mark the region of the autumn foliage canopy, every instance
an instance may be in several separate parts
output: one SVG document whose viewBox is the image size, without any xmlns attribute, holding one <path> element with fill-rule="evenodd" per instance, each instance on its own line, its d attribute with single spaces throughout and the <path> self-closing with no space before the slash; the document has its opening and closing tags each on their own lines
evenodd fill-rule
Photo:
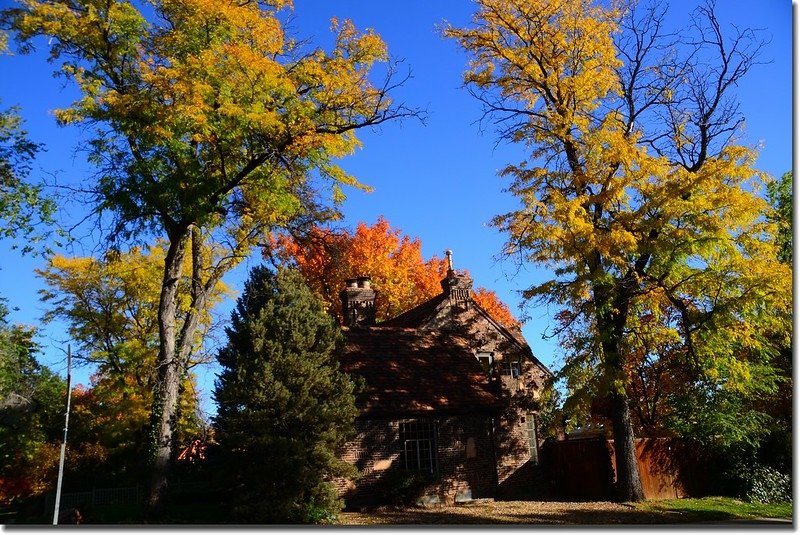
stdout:
<svg viewBox="0 0 800 535">
<path fill-rule="evenodd" d="M 285 28 L 282 10 L 291 8 L 291 1 L 165 0 L 134 2 L 118 0 L 22 0 L 16 8 L 4 9 L 0 17 L 24 53 L 42 42 L 66 79 L 74 83 L 80 95 L 71 105 L 54 112 L 59 123 L 87 127 L 90 161 L 99 169 L 97 182 L 85 186 L 90 213 L 98 214 L 113 240 L 160 237 L 169 244 L 162 268 L 158 314 L 158 373 L 152 417 L 159 425 L 151 443 L 153 474 L 147 503 L 156 509 L 167 485 L 181 376 L 185 373 L 199 323 L 211 305 L 211 294 L 218 281 L 241 261 L 267 232 L 300 220 L 324 220 L 344 195 L 343 188 L 362 186 L 338 164 L 360 146 L 357 130 L 405 117 L 417 117 L 417 112 L 393 101 L 389 93 L 399 85 L 385 43 L 372 31 L 361 32 L 349 21 L 332 20 L 333 45 L 327 51 Z M 192 277 L 188 312 L 182 313 L 178 284 L 185 257 L 190 257 Z M 201 253 L 205 248 L 225 251 L 212 262 Z"/>
<path fill-rule="evenodd" d="M 525 146 L 527 159 L 509 165 L 500 173 L 509 179 L 509 191 L 521 201 L 518 209 L 495 217 L 494 225 L 508 234 L 507 255 L 552 269 L 555 276 L 524 291 L 524 297 L 557 306 L 563 311 L 558 330 L 567 359 L 562 373 L 570 383 L 570 403 L 606 397 L 614 430 L 620 498 L 635 501 L 643 498 L 635 457 L 628 390 L 635 361 L 645 359 L 690 373 L 691 407 L 682 422 L 697 421 L 696 413 L 724 405 L 720 396 L 755 397 L 775 390 L 763 378 L 764 362 L 775 349 L 761 334 L 787 330 L 783 314 L 790 308 L 791 270 L 777 261 L 765 200 L 754 193 L 771 180 L 755 167 L 757 153 L 736 137 L 744 121 L 732 92 L 758 60 L 762 43 L 756 32 L 733 27 L 729 34 L 715 15 L 713 1 L 697 7 L 685 31 L 667 32 L 664 6 L 580 0 L 478 0 L 471 26 L 444 29 L 470 56 L 464 81 L 504 140 Z M 716 426 L 704 426 L 703 434 L 711 437 L 729 433 Z"/>
<path fill-rule="evenodd" d="M 306 236 L 296 239 L 284 234 L 274 240 L 274 250 L 270 252 L 281 261 L 296 264 L 310 287 L 336 317 L 342 319 L 341 307 L 338 296 L 346 279 L 370 275 L 374 287 L 378 290 L 375 305 L 377 322 L 392 318 L 443 292 L 440 283 L 447 271 L 446 260 L 435 255 L 425 260 L 422 253 L 420 240 L 402 234 L 400 229 L 394 229 L 385 218 L 381 217 L 372 227 L 363 222 L 359 223 L 354 232 L 316 227 Z M 519 327 L 519 323 L 505 304 L 500 301 L 495 292 L 479 287 L 473 294 L 473 299 L 497 321 L 508 327 Z"/>
</svg>

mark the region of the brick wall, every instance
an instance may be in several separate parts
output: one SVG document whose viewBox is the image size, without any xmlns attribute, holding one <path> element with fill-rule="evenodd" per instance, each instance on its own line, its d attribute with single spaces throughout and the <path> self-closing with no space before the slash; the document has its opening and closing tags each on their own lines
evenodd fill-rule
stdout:
<svg viewBox="0 0 800 535">
<path fill-rule="evenodd" d="M 400 423 L 408 421 L 430 422 L 435 420 L 437 432 L 436 440 L 437 468 L 434 482 L 425 488 L 424 494 L 437 499 L 443 503 L 453 503 L 457 497 L 468 498 L 493 497 L 497 485 L 490 429 L 490 418 L 483 416 L 452 416 L 440 418 L 423 418 L 403 420 L 375 419 L 361 419 L 356 422 L 357 438 L 347 444 L 341 454 L 342 459 L 355 465 L 363 476 L 357 481 L 338 480 L 335 484 L 350 506 L 383 504 L 391 493 L 389 487 L 395 474 L 403 471 L 402 460 L 402 445 L 399 437 Z"/>
<path fill-rule="evenodd" d="M 497 482 L 494 464 L 494 454 L 490 428 L 491 423 L 489 417 L 451 417 L 440 422 L 439 429 L 440 442 L 438 447 L 440 458 L 439 464 L 442 479 L 436 492 L 448 502 L 452 502 L 459 496 L 470 498 L 485 498 L 494 497 Z"/>
<path fill-rule="evenodd" d="M 451 305 L 432 318 L 425 328 L 438 329 L 456 329 L 475 341 L 475 353 L 492 353 L 495 363 L 494 376 L 501 384 L 503 394 L 508 404 L 506 410 L 495 422 L 495 442 L 498 482 L 498 497 L 509 498 L 533 494 L 543 483 L 536 460 L 531 458 L 529 446 L 527 423 L 529 415 L 537 413 L 539 395 L 548 373 L 527 357 L 517 344 L 513 343 L 473 306 Z M 504 362 L 520 362 L 520 376 L 515 378 L 504 374 Z"/>
<path fill-rule="evenodd" d="M 500 499 L 508 499 L 532 496 L 542 492 L 542 480 L 538 464 L 535 459 L 531 458 L 529 444 L 527 426 L 527 419 L 531 417 L 526 408 L 511 404 L 497 421 L 495 429 L 497 456 L 498 488 L 496 497 Z"/>
<path fill-rule="evenodd" d="M 362 476 L 356 482 L 341 479 L 334 482 L 341 493 L 347 500 L 363 501 L 367 497 L 384 472 L 394 465 L 399 464 L 401 451 L 397 443 L 399 428 L 398 422 L 386 419 L 377 419 L 363 420 L 359 419 L 355 422 L 357 434 L 356 438 L 346 444 L 340 455 L 341 459 L 356 466 Z"/>
<path fill-rule="evenodd" d="M 497 420 L 496 437 L 498 456 L 498 477 L 499 481 L 498 498 L 508 498 L 528 496 L 537 492 L 536 486 L 541 486 L 542 482 L 538 467 L 538 459 L 531 454 L 528 426 L 530 421 L 537 425 L 536 416 L 538 409 L 539 392 L 545 380 L 545 373 L 533 363 L 523 358 L 519 378 L 514 378 L 504 374 L 500 376 L 503 394 L 508 403 L 506 410 Z M 519 359 L 519 353 L 512 348 L 498 348 L 499 359 Z M 541 433 L 537 426 L 535 435 L 538 449 Z"/>
</svg>

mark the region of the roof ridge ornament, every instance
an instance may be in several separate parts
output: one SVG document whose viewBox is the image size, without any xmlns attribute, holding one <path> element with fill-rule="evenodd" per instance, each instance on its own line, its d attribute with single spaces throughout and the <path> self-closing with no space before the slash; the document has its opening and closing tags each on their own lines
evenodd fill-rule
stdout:
<svg viewBox="0 0 800 535">
<path fill-rule="evenodd" d="M 452 276 L 452 274 L 454 274 L 453 262 L 452 258 L 453 252 L 451 249 L 446 249 L 445 253 L 447 260 L 447 268 L 448 276 Z"/>
</svg>

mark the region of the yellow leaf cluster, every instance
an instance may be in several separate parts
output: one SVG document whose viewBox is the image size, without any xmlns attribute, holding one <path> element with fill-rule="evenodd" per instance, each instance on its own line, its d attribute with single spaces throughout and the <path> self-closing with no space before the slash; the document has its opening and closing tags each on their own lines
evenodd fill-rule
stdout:
<svg viewBox="0 0 800 535">
<path fill-rule="evenodd" d="M 582 0 L 476 0 L 477 10 L 470 27 L 445 29 L 445 35 L 455 39 L 471 56 L 465 79 L 500 124 L 502 137 L 530 148 L 530 159 L 502 170 L 511 180 L 509 191 L 520 200 L 521 208 L 495 218 L 494 223 L 509 234 L 505 252 L 554 269 L 553 279 L 525 291 L 526 298 L 541 298 L 563 306 L 562 343 L 572 359 L 564 374 L 574 380 L 571 386 L 587 395 L 625 391 L 643 368 L 668 370 L 676 382 L 706 379 L 718 387 L 744 394 L 758 379 L 755 371 L 775 348 L 769 337 L 792 331 L 785 322 L 791 303 L 791 268 L 779 262 L 767 205 L 758 190 L 770 178 L 755 168 L 756 151 L 736 143 L 736 122 L 719 110 L 708 110 L 708 86 L 682 87 L 691 80 L 649 80 L 651 93 L 637 93 L 639 85 L 626 86 L 627 67 L 662 72 L 643 55 L 641 65 L 625 65 L 634 56 L 622 52 L 626 40 L 615 43 L 623 13 L 605 3 Z M 720 121 L 704 135 L 718 137 L 702 146 L 699 131 L 711 121 Z M 630 43 L 646 35 L 624 27 Z"/>
<path fill-rule="evenodd" d="M 599 106 L 601 98 L 616 90 L 615 69 L 619 63 L 611 36 L 617 30 L 613 21 L 615 13 L 596 7 L 586 0 L 480 0 L 475 18 L 475 27 L 466 29 L 447 27 L 445 35 L 456 39 L 474 55 L 464 79 L 469 83 L 485 87 L 499 83 L 501 95 L 518 99 L 524 108 L 532 111 L 529 128 L 520 130 L 521 137 L 529 135 L 538 142 L 545 142 L 548 135 L 540 126 L 547 123 L 562 136 L 579 135 L 591 126 L 589 113 Z"/>
<path fill-rule="evenodd" d="M 150 148 L 167 161 L 150 167 L 166 174 L 158 179 L 177 201 L 171 205 L 192 214 L 211 192 L 227 186 L 238 172 L 244 177 L 260 168 L 270 175 L 283 167 L 298 170 L 297 177 L 314 167 L 335 184 L 362 187 L 334 162 L 361 146 L 354 131 L 363 124 L 381 118 L 393 103 L 383 89 L 374 86 L 368 76 L 374 64 L 388 60 L 387 46 L 374 31 L 359 32 L 351 22 L 334 20 L 335 45 L 331 51 L 299 49 L 297 42 L 287 39 L 277 11 L 291 7 L 291 2 L 231 2 L 227 0 L 156 0 L 147 7 L 147 18 L 131 2 L 98 0 L 55 1 L 25 0 L 13 24 L 23 41 L 39 35 L 50 36 L 53 58 L 67 58 L 62 69 L 77 85 L 83 96 L 69 107 L 55 112 L 60 123 L 109 121 L 125 142 L 135 143 L 136 158 L 144 157 Z M 270 192 L 287 198 L 296 195 L 296 189 L 291 188 Z M 255 180 L 241 183 L 252 189 L 265 182 Z M 343 191 L 337 185 L 334 200 L 341 201 Z M 247 198 L 256 201 L 264 197 L 257 191 Z"/>
<path fill-rule="evenodd" d="M 123 382 L 132 380 L 140 385 L 150 385 L 154 379 L 155 362 L 158 351 L 158 328 L 157 319 L 166 244 L 160 243 L 145 249 L 135 247 L 124 253 L 111 251 L 104 258 L 52 256 L 45 269 L 36 271 L 49 288 L 41 292 L 42 300 L 51 307 L 44 319 L 49 320 L 57 317 L 67 321 L 71 337 L 85 348 L 84 358 L 100 364 L 101 374 L 112 373 L 123 367 L 133 376 L 118 378 Z M 182 316 L 189 311 L 190 261 L 187 256 L 179 291 L 179 312 Z M 212 307 L 231 291 L 220 281 L 211 293 L 210 303 Z M 201 316 L 200 323 L 203 327 L 196 341 L 196 348 L 202 345 L 202 332 L 209 327 L 212 319 L 208 308 Z M 207 257 L 213 253 L 207 249 L 202 254 Z"/>
</svg>

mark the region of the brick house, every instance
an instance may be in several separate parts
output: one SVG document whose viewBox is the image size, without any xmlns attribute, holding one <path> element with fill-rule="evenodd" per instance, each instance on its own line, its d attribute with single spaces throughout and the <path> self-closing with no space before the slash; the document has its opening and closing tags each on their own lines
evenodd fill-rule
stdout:
<svg viewBox="0 0 800 535">
<path fill-rule="evenodd" d="M 504 328 L 472 299 L 472 278 L 455 272 L 448 252 L 450 268 L 442 281 L 443 293 L 396 317 L 376 325 L 374 319 L 375 291 L 366 277 L 348 280 L 341 296 L 345 320 L 346 349 L 341 369 L 364 380 L 366 388 L 357 401 L 360 412 L 356 422 L 357 437 L 346 445 L 340 457 L 357 466 L 363 476 L 356 482 L 341 481 L 337 484 L 349 505 L 382 503 L 390 499 L 392 488 L 403 478 L 415 476 L 424 488 L 425 501 L 445 503 L 476 498 L 509 498 L 535 494 L 540 482 L 538 464 L 537 402 L 543 383 L 552 374 L 533 354 L 520 331 Z"/>
</svg>

